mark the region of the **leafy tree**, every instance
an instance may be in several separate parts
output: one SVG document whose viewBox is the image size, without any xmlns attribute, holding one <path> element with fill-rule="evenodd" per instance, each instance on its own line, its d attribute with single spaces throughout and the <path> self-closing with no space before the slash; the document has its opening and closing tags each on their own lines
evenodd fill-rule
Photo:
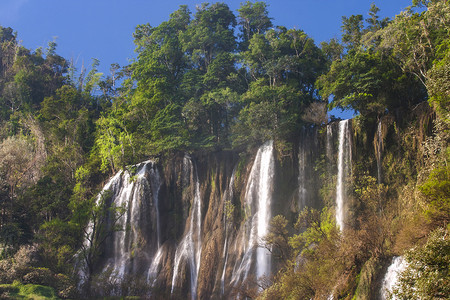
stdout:
<svg viewBox="0 0 450 300">
<path fill-rule="evenodd" d="M 80 251 L 80 257 L 83 261 L 86 268 L 88 277 L 86 282 L 89 284 L 89 277 L 94 274 L 94 267 L 97 261 L 103 252 L 106 240 L 115 232 L 121 230 L 125 230 L 125 228 L 121 228 L 118 224 L 119 219 L 126 213 L 126 207 L 108 206 L 106 203 L 111 196 L 110 191 L 103 191 L 98 197 L 91 200 L 91 204 L 88 211 L 89 219 L 89 223 L 87 227 L 82 224 L 78 224 L 84 227 L 83 241 Z"/>
<path fill-rule="evenodd" d="M 38 239 L 42 249 L 41 255 L 42 255 L 46 266 L 55 272 L 69 274 L 73 271 L 73 256 L 75 255 L 79 233 L 77 228 L 74 223 L 65 221 L 58 218 L 54 219 L 43 223 L 39 229 Z"/>
<path fill-rule="evenodd" d="M 280 260 L 284 263 L 285 267 L 288 266 L 291 255 L 291 249 L 289 245 L 288 226 L 288 221 L 283 215 L 278 215 L 270 220 L 269 232 L 263 239 L 267 249 L 272 252 L 273 257 Z"/>
<path fill-rule="evenodd" d="M 198 69 L 203 72 L 207 71 L 208 67 L 219 54 L 223 52 L 230 52 L 234 50 L 236 46 L 234 31 L 234 27 L 237 23 L 234 15 L 226 4 L 222 3 L 215 3 L 211 5 L 207 3 L 203 3 L 197 10 L 194 18 L 187 28 L 187 30 L 181 34 L 181 39 L 184 51 L 188 52 L 189 59 L 194 65 Z"/>
<path fill-rule="evenodd" d="M 185 102 L 184 98 L 180 93 L 180 85 L 187 67 L 187 63 L 179 36 L 186 31 L 190 21 L 190 13 L 186 6 L 181 6 L 179 10 L 173 13 L 169 21 L 161 23 L 158 27 L 152 28 L 149 24 L 138 26 L 134 35 L 138 54 L 138 59 L 131 67 L 133 71 L 132 79 L 137 81 L 136 90 L 132 92 L 132 96 L 129 111 L 124 117 L 128 120 L 131 131 L 137 133 L 133 135 L 138 144 L 145 144 L 148 148 L 147 152 L 155 153 L 185 146 L 187 143 L 181 116 L 182 108 Z"/>
<path fill-rule="evenodd" d="M 326 60 L 319 48 L 314 45 L 313 41 L 302 30 L 288 30 L 283 27 L 266 31 L 265 35 L 259 34 L 254 34 L 250 41 L 248 50 L 242 54 L 244 63 L 248 68 L 252 80 L 247 91 L 242 97 L 244 108 L 240 111 L 238 120 L 234 126 L 234 145 L 241 145 L 245 143 L 260 143 L 265 140 L 269 139 L 292 140 L 292 136 L 302 124 L 301 116 L 306 108 L 314 101 L 318 101 L 314 82 L 324 69 Z"/>
<path fill-rule="evenodd" d="M 259 1 L 254 2 L 246 1 L 247 2 L 242 2 L 238 11 L 239 12 L 238 19 L 238 23 L 240 26 L 241 31 L 240 36 L 241 40 L 240 49 L 245 50 L 248 46 L 250 41 L 254 34 L 259 34 L 264 35 L 265 32 L 273 26 L 271 20 L 273 19 L 268 16 L 267 4 L 263 2 Z"/>
<path fill-rule="evenodd" d="M 331 212 L 325 209 L 321 212 L 314 209 L 306 208 L 300 213 L 295 227 L 301 233 L 295 234 L 288 239 L 290 248 L 290 258 L 285 267 L 277 274 L 275 283 L 263 292 L 260 297 L 262 299 L 271 299 L 276 298 L 289 299 L 326 298 L 330 296 L 330 291 L 334 288 L 337 281 L 338 275 L 342 270 L 342 263 L 337 254 L 339 250 L 339 233 L 334 221 L 334 217 Z M 273 241 L 277 241 L 274 245 L 280 244 L 284 249 L 285 245 L 285 221 L 281 217 L 277 217 L 274 221 L 279 229 L 278 234 L 267 236 Z"/>
<path fill-rule="evenodd" d="M 450 262 L 450 242 L 447 229 L 439 228 L 431 233 L 425 245 L 421 246 L 417 246 L 410 250 L 405 255 L 407 265 L 406 269 L 400 273 L 397 285 L 393 290 L 393 295 L 398 299 L 411 299 L 415 298 L 426 299 L 442 299 L 447 297 L 450 293 L 450 276 L 448 269 Z"/>
<path fill-rule="evenodd" d="M 382 46 L 385 42 L 382 33 L 391 29 L 392 25 L 385 20 L 379 21 L 377 14 L 378 10 L 377 6 L 372 6 L 369 15 L 366 28 L 364 28 L 364 20 L 361 15 L 343 18 L 343 30 L 342 41 L 346 48 L 346 52 L 341 59 L 334 60 L 328 73 L 321 76 L 316 83 L 322 98 L 332 100 L 329 104 L 329 108 L 353 109 L 365 116 L 376 116 L 400 107 L 405 107 L 425 100 L 425 91 L 412 76 L 406 74 L 398 65 L 396 56 L 394 52 L 388 51 Z"/>
<path fill-rule="evenodd" d="M 430 1 L 428 5 L 427 10 L 421 13 L 414 13 L 410 10 L 406 10 L 396 17 L 390 25 L 383 30 L 382 35 L 383 41 L 380 46 L 384 49 L 391 49 L 402 70 L 414 74 L 427 88 L 428 71 L 430 70 L 435 59 L 441 59 L 444 54 L 448 51 L 448 40 L 450 24 L 450 9 L 447 1 Z"/>
<path fill-rule="evenodd" d="M 101 170 L 105 171 L 109 169 L 114 173 L 115 173 L 126 165 L 128 157 L 132 158 L 134 153 L 133 140 L 133 136 L 128 132 L 124 123 L 124 111 L 120 109 L 116 109 L 107 115 L 101 116 L 97 121 L 97 127 L 96 148 L 102 161 Z"/>
<path fill-rule="evenodd" d="M 349 17 L 342 17 L 342 24 L 341 28 L 342 32 L 342 41 L 348 50 L 356 49 L 359 47 L 361 38 L 363 34 L 363 20 L 364 20 L 362 15 L 353 15 Z"/>
<path fill-rule="evenodd" d="M 432 221 L 436 225 L 444 225 L 449 224 L 450 218 L 450 166 L 446 165 L 437 168 L 432 171 L 427 181 L 419 187 L 420 191 L 426 196 L 428 207 L 426 210 L 426 214 Z"/>
<path fill-rule="evenodd" d="M 440 60 L 435 60 L 431 69 L 428 73 L 427 83 L 428 92 L 430 97 L 429 100 L 430 104 L 435 108 L 441 119 L 445 121 L 448 124 L 450 124 L 450 68 L 450 51 L 446 50 L 447 54 Z"/>
</svg>

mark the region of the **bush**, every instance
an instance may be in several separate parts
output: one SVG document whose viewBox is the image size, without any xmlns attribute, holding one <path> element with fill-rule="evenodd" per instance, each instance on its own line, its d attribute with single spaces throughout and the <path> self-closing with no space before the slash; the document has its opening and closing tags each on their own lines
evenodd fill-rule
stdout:
<svg viewBox="0 0 450 300">
<path fill-rule="evenodd" d="M 425 245 L 421 247 L 416 247 L 406 252 L 405 257 L 408 264 L 405 270 L 400 273 L 398 284 L 393 290 L 393 294 L 399 299 L 446 299 L 450 294 L 450 275 L 449 271 L 450 259 L 450 241 L 448 229 L 439 228 L 431 233 Z"/>
<path fill-rule="evenodd" d="M 53 286 L 55 281 L 54 282 L 53 273 L 47 268 L 35 268 L 23 276 L 23 283 L 44 285 Z"/>
</svg>

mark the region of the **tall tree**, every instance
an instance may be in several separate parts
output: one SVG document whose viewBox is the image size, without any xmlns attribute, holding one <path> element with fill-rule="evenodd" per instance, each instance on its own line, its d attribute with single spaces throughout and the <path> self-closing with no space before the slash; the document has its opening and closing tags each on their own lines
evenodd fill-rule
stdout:
<svg viewBox="0 0 450 300">
<path fill-rule="evenodd" d="M 240 7 L 238 10 L 239 13 L 238 18 L 238 23 L 240 26 L 241 32 L 238 36 L 241 38 L 240 49 L 244 50 L 248 47 L 250 40 L 254 34 L 263 34 L 269 29 L 273 26 L 271 20 L 273 19 L 268 16 L 267 4 L 265 2 L 257 1 L 253 3 L 250 1 L 246 1 L 245 3 L 241 3 Z"/>
</svg>

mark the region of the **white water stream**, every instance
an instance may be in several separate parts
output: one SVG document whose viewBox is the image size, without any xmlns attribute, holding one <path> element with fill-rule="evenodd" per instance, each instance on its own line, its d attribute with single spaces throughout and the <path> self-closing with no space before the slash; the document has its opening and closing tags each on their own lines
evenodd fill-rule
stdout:
<svg viewBox="0 0 450 300">
<path fill-rule="evenodd" d="M 382 128 L 382 124 L 381 119 L 378 123 L 377 130 L 377 143 L 378 141 L 376 157 L 377 163 L 377 174 L 378 184 L 381 184 L 382 182 L 382 159 L 381 154 L 382 156 L 383 143 Z"/>
<path fill-rule="evenodd" d="M 225 279 L 228 260 L 229 250 L 228 252 L 229 244 L 229 234 L 230 228 L 232 224 L 229 224 L 228 220 L 228 216 L 227 205 L 229 205 L 233 199 L 234 193 L 234 188 L 235 176 L 236 169 L 234 169 L 228 186 L 224 193 L 223 200 L 224 206 L 224 210 L 223 219 L 225 231 L 225 238 L 224 242 L 222 258 L 224 259 L 224 263 L 222 272 L 221 277 L 221 290 L 222 296 L 225 292 Z"/>
<path fill-rule="evenodd" d="M 245 245 L 244 254 L 241 260 L 237 260 L 233 270 L 232 281 L 236 285 L 246 279 L 251 269 L 254 255 L 256 258 L 256 268 L 255 273 L 257 280 L 264 276 L 269 276 L 271 269 L 271 252 L 262 245 L 263 239 L 267 233 L 271 216 L 271 204 L 274 174 L 274 165 L 273 142 L 269 141 L 259 148 L 250 173 L 245 192 L 245 201 L 249 218 L 244 225 L 246 233 L 242 235 L 242 245 Z"/>
<path fill-rule="evenodd" d="M 402 256 L 397 256 L 392 259 L 392 263 L 391 264 L 388 268 L 386 273 L 383 279 L 381 291 L 381 300 L 385 300 L 389 299 L 389 293 L 392 293 L 394 286 L 397 284 L 398 280 L 399 273 L 400 273 L 405 270 L 407 266 L 406 262 Z M 396 298 L 393 296 L 391 299 L 395 300 Z"/>
<path fill-rule="evenodd" d="M 344 120 L 339 122 L 339 137 L 338 160 L 338 170 L 336 188 L 336 222 L 340 229 L 343 230 L 345 225 L 346 207 L 346 183 L 350 175 L 351 177 L 351 140 L 350 131 L 349 120 Z"/>
<path fill-rule="evenodd" d="M 180 264 L 183 260 L 187 260 L 189 264 L 190 276 L 191 299 L 196 299 L 197 295 L 197 284 L 200 265 L 201 251 L 201 207 L 200 190 L 197 172 L 194 167 L 190 157 L 185 156 L 183 162 L 183 168 L 186 170 L 190 170 L 191 175 L 194 179 L 194 199 L 193 197 L 190 213 L 190 221 L 189 228 L 176 250 L 174 267 L 173 272 L 171 293 L 173 293 L 176 286 L 180 270 Z"/>
</svg>

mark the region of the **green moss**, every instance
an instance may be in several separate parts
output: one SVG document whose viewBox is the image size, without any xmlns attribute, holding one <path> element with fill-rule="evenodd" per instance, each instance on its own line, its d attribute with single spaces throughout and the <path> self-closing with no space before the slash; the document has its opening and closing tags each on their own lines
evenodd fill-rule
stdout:
<svg viewBox="0 0 450 300">
<path fill-rule="evenodd" d="M 216 178 L 216 174 L 214 168 L 212 168 L 211 173 L 211 187 L 212 191 L 215 191 L 216 189 L 216 181 L 215 183 Z"/>
<path fill-rule="evenodd" d="M 235 175 L 236 181 L 235 179 L 236 184 L 239 180 L 246 165 L 247 161 L 247 156 L 243 155 L 242 155 L 237 166 Z"/>
<path fill-rule="evenodd" d="M 5 299 L 34 299 L 38 300 L 51 299 L 59 299 L 56 294 L 55 290 L 53 288 L 46 286 L 31 284 L 22 284 L 16 280 L 13 284 L 4 284 L 0 285 L 0 292 L 8 298 Z"/>
<path fill-rule="evenodd" d="M 376 279 L 381 270 L 381 263 L 379 259 L 375 258 L 371 258 L 365 263 L 357 277 L 357 286 L 355 294 L 353 298 L 354 300 L 373 299 L 373 288 L 375 284 Z"/>
</svg>

